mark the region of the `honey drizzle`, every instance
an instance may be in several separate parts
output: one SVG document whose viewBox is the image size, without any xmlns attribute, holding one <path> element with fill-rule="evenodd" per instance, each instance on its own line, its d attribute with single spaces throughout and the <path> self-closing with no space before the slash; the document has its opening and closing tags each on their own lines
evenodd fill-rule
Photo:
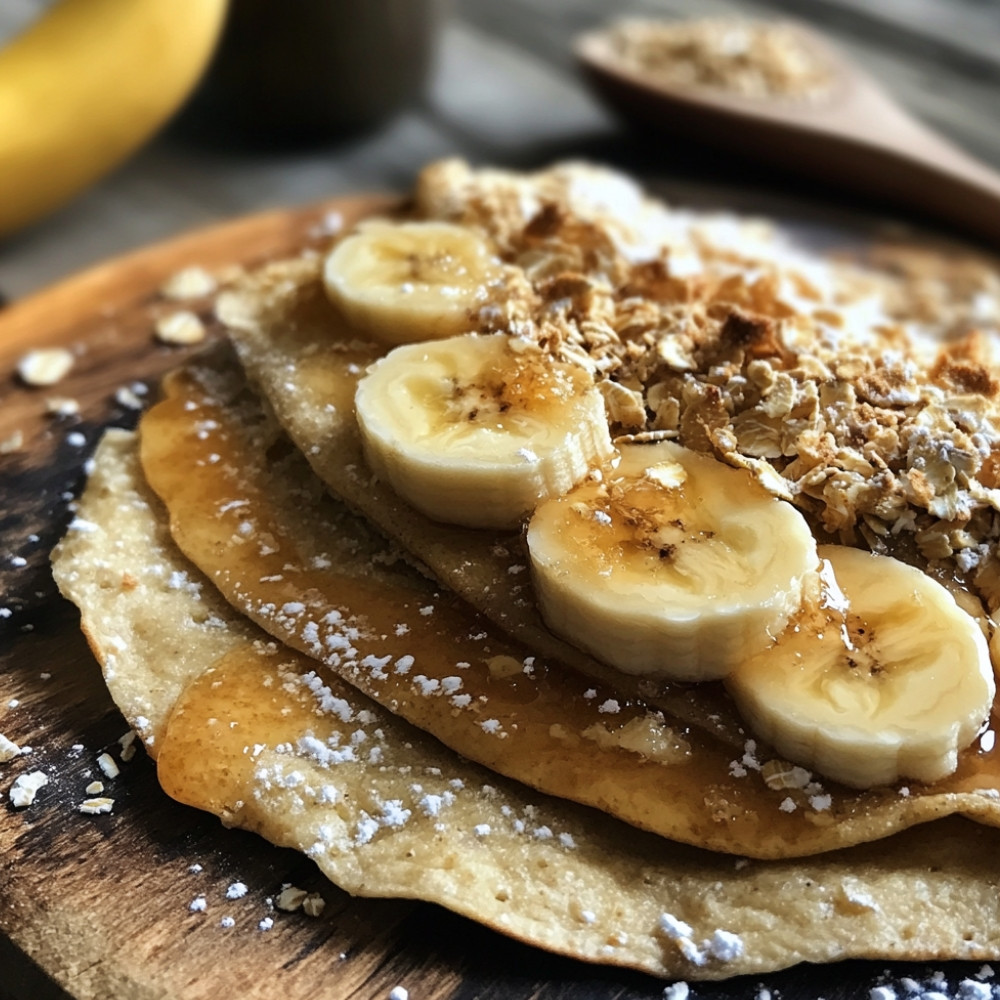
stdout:
<svg viewBox="0 0 1000 1000">
<path fill-rule="evenodd" d="M 252 745 L 276 746 L 289 741 L 294 743 L 311 723 L 306 716 L 304 700 L 279 685 L 267 682 L 272 678 L 263 644 L 242 643 L 205 669 L 203 673 L 185 688 L 173 709 L 160 742 L 157 763 L 158 780 L 166 793 L 180 802 L 211 812 L 229 822 L 236 823 L 251 789 L 255 764 L 253 755 L 248 752 Z"/>
<path fill-rule="evenodd" d="M 343 863 L 370 817 L 385 816 L 386 800 L 400 805 L 397 820 L 388 829 L 412 819 L 411 826 L 435 826 L 433 812 L 414 813 L 423 792 L 452 803 L 464 783 L 451 780 L 443 750 L 431 740 L 412 748 L 406 725 L 384 715 L 350 687 L 325 673 L 319 684 L 313 679 L 316 663 L 271 641 L 239 642 L 185 687 L 171 712 L 160 743 L 157 765 L 160 784 L 173 799 L 220 816 L 226 824 L 262 832 L 270 841 L 307 851 L 338 884 L 355 892 L 361 885 L 354 880 L 362 873 L 354 862 Z M 469 768 L 457 768 L 468 778 Z"/>
<path fill-rule="evenodd" d="M 309 566 L 316 534 L 295 535 L 323 521 L 299 498 L 274 499 L 288 483 L 261 475 L 261 456 L 244 423 L 189 372 L 166 382 L 167 398 L 143 417 L 142 460 L 148 480 L 170 510 L 173 533 L 181 549 L 213 579 L 231 602 L 288 645 L 325 662 L 360 691 L 469 758 L 541 790 L 601 808 L 642 828 L 713 849 L 766 858 L 808 854 L 887 834 L 897 827 L 981 803 L 942 802 L 939 794 L 1000 786 L 1000 752 L 995 746 L 965 753 L 957 775 L 926 790 L 914 785 L 905 797 L 892 788 L 857 792 L 832 786 L 830 808 L 810 807 L 808 791 L 768 788 L 755 772 L 761 762 L 748 755 L 748 765 L 732 760 L 734 752 L 700 731 L 675 732 L 677 742 L 690 748 L 667 765 L 617 747 L 602 747 L 581 734 L 597 723 L 612 731 L 648 713 L 645 704 L 626 700 L 555 663 L 527 662 L 530 654 L 477 617 L 458 599 L 371 569 L 352 555 L 343 537 L 332 533 L 326 541 L 344 557 L 328 567 Z M 492 676 L 487 661 L 498 655 L 511 656 L 529 666 L 513 678 Z M 251 527 L 254 544 L 241 534 L 245 522 Z M 335 516 L 327 516 L 328 531 L 336 533 Z M 455 695 L 470 697 L 467 705 L 454 702 Z"/>
</svg>

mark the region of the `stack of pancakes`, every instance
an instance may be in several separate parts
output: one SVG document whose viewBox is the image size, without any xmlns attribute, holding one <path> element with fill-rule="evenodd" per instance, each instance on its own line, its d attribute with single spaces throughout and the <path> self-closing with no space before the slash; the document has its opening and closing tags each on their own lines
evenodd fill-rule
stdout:
<svg viewBox="0 0 1000 1000">
<path fill-rule="evenodd" d="M 321 258 L 306 256 L 270 265 L 216 302 L 227 342 L 164 381 L 162 400 L 144 416 L 137 436 L 112 430 L 101 443 L 77 517 L 53 558 L 59 587 L 75 603 L 114 700 L 145 742 L 167 794 L 309 855 L 332 881 L 353 894 L 429 900 L 537 946 L 574 957 L 674 977 L 711 979 L 846 958 L 993 958 L 1000 954 L 1000 909 L 994 858 L 1000 844 L 1000 769 L 980 747 L 967 751 L 956 774 L 938 783 L 851 790 L 782 760 L 746 730 L 718 685 L 681 685 L 623 676 L 548 632 L 532 601 L 523 534 L 441 525 L 413 510 L 367 469 L 353 408 L 356 383 L 387 348 L 353 330 L 324 293 Z M 478 183 L 548 192 L 553 174 L 517 179 L 483 172 Z M 447 187 L 435 203 L 443 213 L 467 195 Z"/>
</svg>

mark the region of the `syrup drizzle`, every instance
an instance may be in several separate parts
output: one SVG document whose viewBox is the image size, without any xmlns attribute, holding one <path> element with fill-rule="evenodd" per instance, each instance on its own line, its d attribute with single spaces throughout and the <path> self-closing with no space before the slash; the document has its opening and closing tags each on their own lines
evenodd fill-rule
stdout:
<svg viewBox="0 0 1000 1000">
<path fill-rule="evenodd" d="M 422 581 L 372 571 L 350 553 L 349 536 L 338 527 L 336 515 L 312 513 L 308 498 L 279 499 L 281 488 L 294 495 L 295 483 L 261 477 L 261 449 L 246 421 L 189 373 L 166 383 L 167 398 L 145 416 L 142 426 L 142 459 L 147 478 L 168 507 L 177 544 L 216 582 L 230 600 L 284 642 L 326 662 L 325 666 L 383 705 L 470 758 L 544 791 L 599 807 L 645 829 L 716 850 L 762 857 L 809 854 L 892 833 L 894 829 L 960 809 L 1000 826 L 1000 810 L 987 795 L 956 802 L 947 793 L 985 790 L 992 795 L 1000 785 L 1000 752 L 995 743 L 995 717 L 975 748 L 963 754 L 957 774 L 929 788 L 912 785 L 905 796 L 895 787 L 856 792 L 830 785 L 828 807 L 810 807 L 808 790 L 768 788 L 757 772 L 761 765 L 749 746 L 742 765 L 731 749 L 697 730 L 671 730 L 677 750 L 667 765 L 615 746 L 602 746 L 583 734 L 595 724 L 612 733 L 649 712 L 643 703 L 623 699 L 558 664 L 532 660 L 530 652 L 503 637 L 450 594 L 434 592 Z M 317 565 L 314 530 L 325 524 L 332 551 L 340 547 L 337 563 Z M 489 661 L 502 654 L 532 667 L 505 677 L 489 670 Z M 166 782 L 177 765 L 164 763 Z M 241 533 L 251 523 L 253 542 Z"/>
</svg>

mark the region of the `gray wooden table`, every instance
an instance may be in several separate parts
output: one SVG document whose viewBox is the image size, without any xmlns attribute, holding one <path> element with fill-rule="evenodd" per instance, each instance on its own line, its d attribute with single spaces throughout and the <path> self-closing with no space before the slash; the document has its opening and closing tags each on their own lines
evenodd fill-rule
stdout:
<svg viewBox="0 0 1000 1000">
<path fill-rule="evenodd" d="M 188 229 L 249 212 L 362 190 L 407 188 L 420 165 L 439 156 L 461 155 L 474 161 L 519 167 L 537 166 L 557 157 L 587 157 L 618 165 L 652 179 L 709 181 L 750 207 L 767 204 L 769 195 L 790 190 L 831 206 L 856 205 L 858 200 L 730 156 L 723 158 L 697 147 L 669 148 L 655 139 L 630 134 L 582 87 L 569 52 L 570 36 L 617 14 L 700 16 L 737 13 L 752 17 L 794 16 L 818 25 L 889 88 L 905 107 L 992 166 L 1000 170 L 1000 0 L 649 0 L 458 0 L 443 34 L 437 67 L 426 96 L 412 108 L 365 135 L 304 150 L 250 152 L 195 140 L 188 129 L 175 125 L 107 179 L 57 214 L 0 244 L 0 292 L 9 299 L 20 298 L 94 262 Z M 55 996 L 43 978 L 0 938 L 0 997 Z M 801 976 L 775 980 L 786 996 L 866 997 L 872 972 L 835 973 L 822 985 Z M 9 35 L 43 5 L 43 0 L 1 0 L 0 38 Z M 697 988 L 694 996 L 753 997 L 757 988 L 743 983 L 735 993 L 723 988 Z"/>
</svg>

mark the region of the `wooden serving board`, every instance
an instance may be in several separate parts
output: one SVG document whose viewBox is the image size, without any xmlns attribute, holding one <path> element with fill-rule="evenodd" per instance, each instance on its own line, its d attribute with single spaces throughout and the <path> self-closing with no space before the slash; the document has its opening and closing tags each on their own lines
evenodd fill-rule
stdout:
<svg viewBox="0 0 1000 1000">
<path fill-rule="evenodd" d="M 424 903 L 354 899 L 325 882 L 309 860 L 170 801 L 158 788 L 154 766 L 141 750 L 106 787 L 116 804 L 111 815 L 87 816 L 77 811 L 88 783 L 100 775 L 96 757 L 109 749 L 117 759 L 126 725 L 107 695 L 97 666 L 79 632 L 77 611 L 58 596 L 49 571 L 48 555 L 71 516 L 71 502 L 83 484 L 84 464 L 104 426 L 133 426 L 138 413 L 114 398 L 121 386 L 156 393 L 156 379 L 190 352 L 157 344 L 151 331 L 154 318 L 178 306 L 165 302 L 157 289 L 180 267 L 197 264 L 215 272 L 233 263 L 251 266 L 322 242 L 331 211 L 347 221 L 388 203 L 375 196 L 336 200 L 299 210 L 274 212 L 200 231 L 107 263 L 0 312 L 0 442 L 20 429 L 24 447 L 0 458 L 0 607 L 12 611 L 0 620 L 0 732 L 34 751 L 0 766 L 0 1000 L 209 998 L 222 991 L 245 998 L 387 998 L 395 985 L 406 987 L 411 998 L 661 998 L 664 984 L 651 978 L 547 956 Z M 765 979 L 767 988 L 786 999 L 864 997 L 887 966 L 853 961 L 831 970 L 801 967 Z M 51 389 L 28 389 L 13 374 L 17 361 L 31 347 L 66 346 L 79 353 L 71 375 Z M 322 894 L 328 905 L 320 918 L 271 911 L 268 902 L 285 882 Z M 17 774 L 43 769 L 51 781 L 25 811 L 12 808 L 6 793 Z M 692 986 L 693 997 L 740 1000 L 758 997 L 760 979 Z M 45 416 L 45 399 L 70 396 L 80 403 L 79 418 Z M 894 972 L 926 981 L 931 967 L 896 965 Z M 952 982 L 979 969 L 955 963 L 946 967 Z M 249 887 L 245 897 L 227 901 L 226 888 L 237 881 Z M 188 909 L 202 895 L 208 912 Z M 258 929 L 266 916 L 275 920 L 271 930 Z M 220 927 L 221 916 L 232 916 L 234 927 Z M 198 311 L 211 323 L 207 299 Z"/>
</svg>

